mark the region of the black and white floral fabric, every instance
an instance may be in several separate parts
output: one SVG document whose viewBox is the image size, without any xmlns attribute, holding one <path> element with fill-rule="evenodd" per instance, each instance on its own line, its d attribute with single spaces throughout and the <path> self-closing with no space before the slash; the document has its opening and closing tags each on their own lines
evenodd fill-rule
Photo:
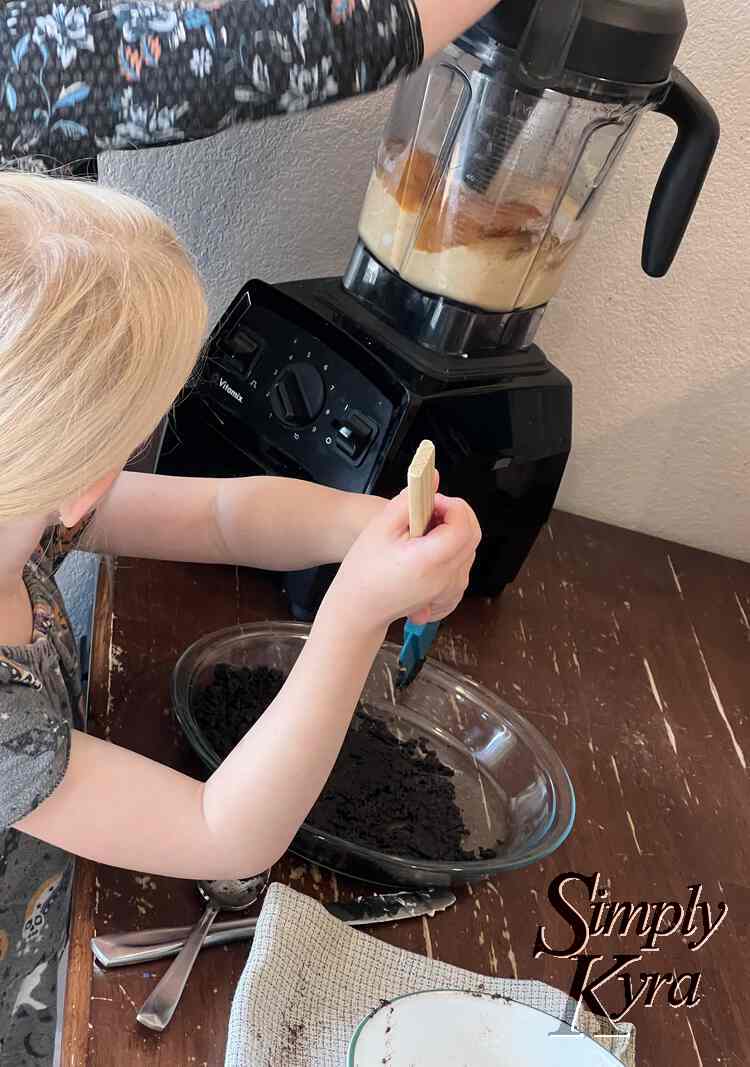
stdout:
<svg viewBox="0 0 750 1067">
<path fill-rule="evenodd" d="M 422 62 L 422 37 L 413 0 L 236 0 L 164 3 L 138 0 L 68 4 L 39 0 L 12 0 L 0 7 L 0 161 L 40 170 L 95 157 L 98 151 L 156 146 L 203 138 L 237 122 L 299 111 L 382 87 Z"/>
</svg>

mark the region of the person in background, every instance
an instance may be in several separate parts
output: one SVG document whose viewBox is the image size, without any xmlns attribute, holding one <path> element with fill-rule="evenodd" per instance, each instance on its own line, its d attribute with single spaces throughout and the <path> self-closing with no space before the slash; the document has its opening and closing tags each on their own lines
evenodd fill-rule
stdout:
<svg viewBox="0 0 750 1067">
<path fill-rule="evenodd" d="M 158 2 L 154 0 L 92 0 L 81 4 L 51 0 L 11 0 L 0 5 L 0 162 L 38 171 L 65 168 L 74 173 L 94 174 L 96 156 L 100 151 L 176 144 L 205 137 L 243 121 L 296 112 L 380 89 L 417 67 L 494 6 L 486 0 L 248 0 Z"/>
<path fill-rule="evenodd" d="M 383 87 L 431 56 L 491 8 L 485 0 L 230 0 L 222 4 L 134 2 L 67 5 L 46 0 L 15 0 L 0 7 L 0 826 L 0 1067 L 49 1067 L 53 1058 L 57 965 L 66 937 L 72 853 L 127 868 L 188 878 L 244 876 L 269 867 L 284 851 L 313 804 L 333 765 L 367 674 L 390 622 L 408 614 L 419 621 L 445 617 L 462 597 L 480 533 L 475 517 L 464 502 L 437 497 L 437 527 L 420 541 L 409 541 L 407 503 L 349 494 L 290 480 L 251 478 L 226 481 L 160 478 L 121 470 L 134 450 L 149 437 L 185 384 L 199 356 L 206 324 L 205 299 L 191 262 L 168 226 L 139 203 L 108 189 L 27 172 L 94 173 L 97 151 L 174 144 L 208 136 L 234 123 L 307 109 Z M 67 552 L 75 548 L 135 556 L 239 564 L 287 570 L 343 560 L 300 659 L 273 705 L 206 783 L 194 780 L 82 732 L 80 663 L 54 573 Z M 142 834 L 156 809 L 169 834 Z"/>
</svg>

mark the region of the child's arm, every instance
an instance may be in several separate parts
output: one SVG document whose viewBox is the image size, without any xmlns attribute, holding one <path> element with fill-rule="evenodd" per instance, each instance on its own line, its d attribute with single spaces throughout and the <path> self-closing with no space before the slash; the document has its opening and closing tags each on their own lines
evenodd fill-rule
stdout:
<svg viewBox="0 0 750 1067">
<path fill-rule="evenodd" d="M 383 639 L 384 629 L 352 630 L 352 618 L 338 620 L 329 612 L 319 622 L 279 696 L 206 784 L 129 751 L 78 732 L 73 735 L 70 763 L 61 784 L 44 803 L 16 827 L 83 857 L 119 867 L 184 878 L 243 877 L 269 868 L 284 852 L 315 801 L 330 772 L 373 659 Z"/>
<path fill-rule="evenodd" d="M 389 623 L 405 615 L 441 618 L 453 610 L 464 591 L 480 532 L 472 511 L 460 501 L 437 497 L 436 514 L 439 523 L 425 538 L 409 539 L 406 493 L 384 507 L 349 552 L 318 613 L 311 635 L 280 694 L 205 785 L 116 746 L 76 733 L 72 743 L 70 763 L 60 785 L 39 807 L 17 823 L 18 828 L 76 853 L 112 865 L 182 877 L 241 877 L 264 870 L 281 856 L 312 807 L 334 763 L 365 680 Z"/>
<path fill-rule="evenodd" d="M 292 479 L 261 477 L 234 479 L 179 478 L 124 472 L 97 510 L 95 520 L 86 534 L 82 547 L 115 555 L 197 562 L 239 564 L 274 570 L 294 570 L 325 563 L 340 562 L 368 522 L 381 512 L 386 503 L 382 498 L 343 492 Z"/>
</svg>

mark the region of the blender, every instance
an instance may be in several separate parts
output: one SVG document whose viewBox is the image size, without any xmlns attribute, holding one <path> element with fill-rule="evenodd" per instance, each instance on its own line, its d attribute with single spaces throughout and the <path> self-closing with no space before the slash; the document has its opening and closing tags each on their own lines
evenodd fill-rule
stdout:
<svg viewBox="0 0 750 1067">
<path fill-rule="evenodd" d="M 493 12 L 402 85 L 394 104 L 360 216 L 359 242 L 343 283 L 348 291 L 429 350 L 466 358 L 527 347 L 594 215 L 615 164 L 647 111 L 655 110 L 671 116 L 679 126 L 677 140 L 655 191 L 644 237 L 643 269 L 655 278 L 666 273 L 678 249 L 717 145 L 718 123 L 709 103 L 672 64 L 687 24 L 682 0 L 504 0 Z"/>
<path fill-rule="evenodd" d="M 683 0 L 504 0 L 490 14 L 399 86 L 363 204 L 356 245 L 344 278 L 309 279 L 271 286 L 255 279 L 243 287 L 210 337 L 202 382 L 174 411 L 156 468 L 165 473 L 234 476 L 258 471 L 300 477 L 354 492 L 392 494 L 404 486 L 409 460 L 424 437 L 435 442 L 443 492 L 466 498 L 478 514 L 483 534 L 469 589 L 493 597 L 515 578 L 553 506 L 571 448 L 572 385 L 534 342 L 537 328 L 584 236 L 621 154 L 647 112 L 658 111 L 674 120 L 678 134 L 653 195 L 643 241 L 643 270 L 656 278 L 666 273 L 678 249 L 718 144 L 718 121 L 708 101 L 673 65 L 687 25 Z M 311 619 L 336 568 L 324 567 L 285 576 L 293 614 Z"/>
</svg>

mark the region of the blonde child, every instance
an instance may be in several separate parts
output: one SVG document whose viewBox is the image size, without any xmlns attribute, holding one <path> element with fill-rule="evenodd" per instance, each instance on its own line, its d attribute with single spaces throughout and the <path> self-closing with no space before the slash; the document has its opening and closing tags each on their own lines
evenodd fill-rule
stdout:
<svg viewBox="0 0 750 1067">
<path fill-rule="evenodd" d="M 0 1064 L 16 1066 L 50 1059 L 56 959 L 64 943 L 71 852 L 111 865 L 186 878 L 237 877 L 261 871 L 280 858 L 312 806 L 332 767 L 371 664 L 390 622 L 408 615 L 422 621 L 442 618 L 455 608 L 464 591 L 480 533 L 473 512 L 461 501 L 437 497 L 438 524 L 424 539 L 409 541 L 405 495 L 391 502 L 278 478 L 180 479 L 121 472 L 132 452 L 150 435 L 192 373 L 204 338 L 207 311 L 198 277 L 171 230 L 142 204 L 103 187 L 25 174 L 0 173 L 0 808 Z M 78 657 L 54 573 L 64 553 L 74 547 L 114 554 L 287 569 L 344 561 L 315 620 L 310 639 L 276 701 L 205 784 L 82 732 Z M 155 809 L 168 834 L 143 834 Z"/>
</svg>

